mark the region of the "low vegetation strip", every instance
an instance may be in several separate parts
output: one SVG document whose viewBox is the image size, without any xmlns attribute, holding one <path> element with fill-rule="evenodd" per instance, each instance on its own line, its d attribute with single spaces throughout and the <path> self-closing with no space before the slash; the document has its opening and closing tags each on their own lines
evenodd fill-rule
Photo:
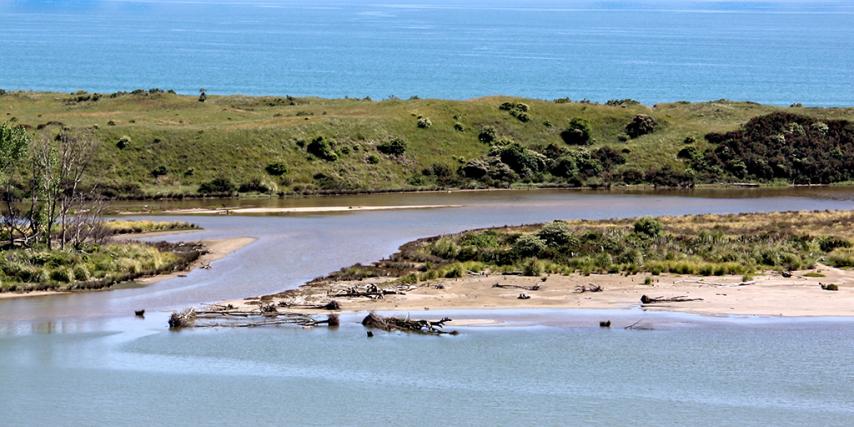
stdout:
<svg viewBox="0 0 854 427">
<path fill-rule="evenodd" d="M 463 277 L 471 273 L 489 272 L 535 276 L 543 274 L 604 273 L 629 275 L 644 272 L 656 275 L 664 272 L 705 276 L 740 274 L 745 275 L 771 270 L 785 271 L 812 268 L 819 262 L 838 267 L 854 266 L 854 211 L 824 211 L 726 215 L 708 215 L 592 221 L 556 221 L 545 224 L 475 230 L 418 240 L 406 244 L 393 256 L 369 266 L 355 265 L 318 281 L 342 281 L 391 276 L 405 284 L 434 279 Z"/>
<path fill-rule="evenodd" d="M 664 187 L 690 187 L 699 183 L 821 184 L 854 181 L 854 108 L 778 107 L 722 100 L 702 103 L 679 102 L 649 106 L 627 99 L 598 104 L 583 100 L 541 100 L 493 97 L 462 101 L 426 99 L 325 99 L 305 97 L 184 96 L 157 89 L 109 94 L 8 92 L 0 98 L 6 129 L 20 128 L 33 135 L 51 138 L 61 129 L 89 136 L 95 143 L 93 163 L 99 165 L 99 173 L 81 184 L 107 197 L 230 196 L 240 193 L 276 194 L 410 190 L 444 188 L 501 188 L 515 186 L 603 187 L 627 184 L 646 184 Z M 9 190 L 14 194 L 25 190 L 25 176 L 12 175 Z"/>
<path fill-rule="evenodd" d="M 136 220 L 110 220 L 102 223 L 105 228 L 112 234 L 136 234 L 158 232 L 197 230 L 201 228 L 197 225 L 192 223 L 179 221 L 158 221 Z"/>
<path fill-rule="evenodd" d="M 5 250 L 0 258 L 0 292 L 59 291 L 86 290 L 106 288 L 115 284 L 143 277 L 184 270 L 204 253 L 204 248 L 199 244 L 178 244 L 162 243 L 152 244 L 123 242 L 92 245 L 79 249 L 40 249 L 36 248 Z"/>
</svg>

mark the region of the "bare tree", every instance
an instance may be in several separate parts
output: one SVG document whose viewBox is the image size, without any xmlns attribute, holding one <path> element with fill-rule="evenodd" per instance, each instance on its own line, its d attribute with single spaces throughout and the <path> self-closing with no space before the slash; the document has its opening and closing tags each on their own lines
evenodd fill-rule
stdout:
<svg viewBox="0 0 854 427">
<path fill-rule="evenodd" d="M 60 247 L 64 248 L 68 240 L 68 227 L 70 219 L 75 213 L 72 209 L 75 205 L 79 205 L 80 195 L 80 185 L 93 158 L 95 145 L 90 135 L 86 133 L 72 133 L 65 129 L 52 138 L 44 134 L 35 146 L 33 157 L 33 208 L 38 210 L 31 216 L 40 227 L 35 233 L 42 232 L 48 249 L 52 248 L 54 228 L 58 227 L 58 239 Z"/>
</svg>

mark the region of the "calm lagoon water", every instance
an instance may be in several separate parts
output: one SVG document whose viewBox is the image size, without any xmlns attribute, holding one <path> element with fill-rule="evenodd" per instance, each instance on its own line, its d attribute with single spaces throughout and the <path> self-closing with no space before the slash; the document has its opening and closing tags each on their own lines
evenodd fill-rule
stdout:
<svg viewBox="0 0 854 427">
<path fill-rule="evenodd" d="M 629 97 L 649 103 L 678 100 L 735 99 L 777 104 L 854 105 L 854 3 L 840 0 L 819 1 L 765 0 L 748 2 L 691 0 L 601 1 L 567 0 L 397 0 L 392 2 L 369 0 L 208 0 L 186 1 L 146 0 L 93 0 L 69 1 L 16 0 L 0 2 L 0 88 L 68 91 L 81 89 L 100 92 L 158 87 L 193 93 L 203 86 L 213 93 L 374 97 L 415 96 L 457 99 L 502 94 L 552 99 L 565 96 L 601 101 Z"/>
<path fill-rule="evenodd" d="M 191 218 L 206 230 L 172 239 L 254 236 L 259 240 L 205 270 L 143 288 L 131 287 L 96 293 L 0 301 L 0 412 L 6 425 L 198 425 L 248 423 L 263 425 L 559 425 L 576 424 L 599 425 L 850 425 L 854 412 L 854 319 L 719 318 L 628 310 L 569 310 L 411 313 L 418 316 L 463 318 L 498 317 L 501 326 L 463 328 L 457 337 L 417 337 L 384 333 L 367 340 L 357 314 L 345 316 L 340 330 L 276 328 L 168 331 L 165 326 L 168 310 L 190 304 L 278 291 L 354 262 L 367 262 L 391 253 L 398 245 L 413 238 L 482 226 L 538 222 L 559 218 L 600 218 L 655 214 L 762 211 L 794 209 L 854 209 L 854 190 L 843 188 L 806 192 L 801 190 L 628 194 L 599 192 L 544 191 L 396 194 L 255 201 L 269 205 L 463 204 L 458 208 L 346 214 L 243 217 L 202 216 Z M 621 327 L 639 320 L 655 328 L 650 331 L 625 331 Z M 614 329 L 600 330 L 596 323 L 604 318 L 614 320 Z M 133 318 L 133 309 L 147 308 L 145 320 Z"/>
</svg>

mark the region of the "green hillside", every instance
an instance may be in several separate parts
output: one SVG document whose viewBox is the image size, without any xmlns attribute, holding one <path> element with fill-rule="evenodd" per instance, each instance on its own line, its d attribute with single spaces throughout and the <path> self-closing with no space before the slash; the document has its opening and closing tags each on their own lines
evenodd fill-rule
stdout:
<svg viewBox="0 0 854 427">
<path fill-rule="evenodd" d="M 781 108 L 731 101 L 662 104 L 651 107 L 628 102 L 611 105 L 497 97 L 460 101 L 425 99 L 375 101 L 371 100 L 232 96 L 208 96 L 203 103 L 195 96 L 185 96 L 159 91 L 139 91 L 108 95 L 16 92 L 0 95 L 0 122 L 25 126 L 33 132 L 55 132 L 63 126 L 76 130 L 89 130 L 99 142 L 96 167 L 89 176 L 110 195 L 196 194 L 203 182 L 212 193 L 223 187 L 209 184 L 218 177 L 249 190 L 285 192 L 406 189 L 438 187 L 505 186 L 520 183 L 572 185 L 601 185 L 648 181 L 649 173 L 669 165 L 677 174 L 688 172 L 693 163 L 676 156 L 687 146 L 693 146 L 695 155 L 711 148 L 704 135 L 737 130 L 753 117 L 784 111 L 826 121 L 854 119 L 854 109 Z M 589 145 L 569 145 L 561 135 L 575 117 L 587 121 L 592 139 Z M 629 139 L 626 127 L 637 115 L 648 115 L 657 123 L 653 133 Z M 482 163 L 487 168 L 485 178 L 459 172 L 467 165 L 475 167 Z M 712 178 L 706 170 L 699 182 L 740 180 L 728 172 Z M 487 127 L 495 129 L 493 142 L 482 142 L 478 135 Z M 568 159 L 564 172 L 554 172 L 559 159 Z M 604 164 L 588 166 L 591 157 Z M 622 158 L 609 164 L 615 154 Z"/>
</svg>

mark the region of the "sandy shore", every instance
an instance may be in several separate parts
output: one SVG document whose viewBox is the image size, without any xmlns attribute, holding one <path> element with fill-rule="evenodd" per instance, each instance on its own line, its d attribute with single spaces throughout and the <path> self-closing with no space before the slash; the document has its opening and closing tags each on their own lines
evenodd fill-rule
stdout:
<svg viewBox="0 0 854 427">
<path fill-rule="evenodd" d="M 405 209 L 428 209 L 461 207 L 461 205 L 400 205 L 396 206 L 337 206 L 315 207 L 286 207 L 279 208 L 269 207 L 241 208 L 237 207 L 231 208 L 227 207 L 210 209 L 206 208 L 196 208 L 165 210 L 161 214 L 180 215 L 251 215 L 256 214 L 260 215 L 271 214 L 295 214 L 330 213 L 369 211 L 402 210 Z M 141 212 L 120 212 L 119 215 L 137 215 Z"/>
<path fill-rule="evenodd" d="M 211 263 L 224 257 L 255 241 L 257 239 L 246 237 L 240 237 L 220 240 L 206 240 L 200 241 L 205 247 L 208 252 L 192 263 L 186 271 L 140 278 L 135 281 L 146 285 L 159 282 L 165 280 L 175 278 L 189 271 Z M 60 291 L 35 291 L 26 293 L 16 292 L 12 292 L 0 293 L 0 299 L 44 296 L 71 293 Z M 121 240 L 130 240 L 144 236 L 140 234 L 122 236 Z M 150 233 L 144 237 L 147 237 L 154 234 L 174 234 L 177 232 L 165 232 L 161 233 Z"/>
<path fill-rule="evenodd" d="M 335 299 L 344 311 L 437 311 L 452 309 L 535 309 L 542 308 L 621 309 L 638 308 L 712 315 L 809 316 L 854 316 L 854 271 L 821 266 L 815 270 L 794 272 L 789 279 L 775 272 L 757 276 L 743 284 L 741 276 L 702 277 L 665 274 L 658 276 L 589 275 L 549 276 L 545 278 L 496 275 L 434 280 L 411 288 L 394 286 L 390 280 L 367 279 L 357 282 L 340 282 L 315 284 L 274 296 L 262 297 L 265 303 L 300 305 L 321 305 Z M 372 283 L 384 289 L 402 291 L 400 295 L 388 294 L 379 299 L 360 297 L 340 297 L 334 295 L 350 287 L 363 287 Z M 640 301 L 642 295 L 670 298 L 680 296 L 700 300 L 685 302 L 656 303 L 643 305 Z M 602 286 L 602 292 L 578 292 L 575 288 L 591 284 Z M 249 307 L 258 303 L 257 299 L 225 302 L 240 307 Z M 832 283 L 840 286 L 838 291 L 821 290 L 820 283 Z M 652 285 L 643 284 L 646 277 L 652 277 Z M 523 292 L 530 299 L 518 299 Z M 528 290 L 534 286 L 539 286 L 539 290 Z M 823 277 L 809 277 L 820 273 Z"/>
<path fill-rule="evenodd" d="M 189 271 L 211 263 L 225 257 L 234 252 L 248 245 L 256 240 L 255 238 L 245 237 L 234 238 L 218 240 L 204 240 L 200 241 L 209 252 L 204 254 L 189 267 L 187 271 L 154 276 L 138 279 L 136 282 L 148 285 L 177 277 L 184 274 Z"/>
</svg>

